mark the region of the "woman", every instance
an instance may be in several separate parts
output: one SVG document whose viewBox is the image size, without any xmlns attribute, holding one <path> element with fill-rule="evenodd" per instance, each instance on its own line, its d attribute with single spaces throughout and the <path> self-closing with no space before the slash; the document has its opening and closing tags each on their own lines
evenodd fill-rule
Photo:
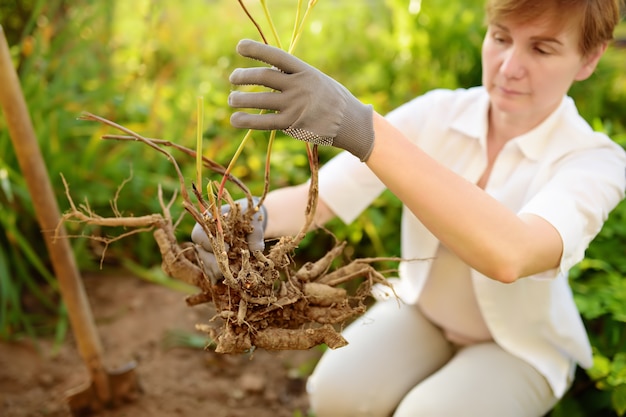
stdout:
<svg viewBox="0 0 626 417">
<path fill-rule="evenodd" d="M 605 50 L 620 16 L 617 0 L 487 0 L 486 10 L 488 27 L 482 48 L 483 86 L 469 89 L 431 91 L 383 117 L 353 97 L 344 87 L 307 64 L 275 48 L 247 40 L 238 45 L 239 53 L 272 66 L 234 70 L 230 81 L 237 85 L 259 84 L 275 90 L 261 93 L 232 92 L 228 100 L 232 107 L 277 110 L 264 114 L 234 113 L 230 122 L 240 128 L 281 130 L 299 139 L 346 149 L 321 169 L 317 225 L 337 216 L 349 223 L 387 187 L 404 203 L 402 226 L 402 262 L 395 289 L 403 304 L 381 293 L 379 302 L 343 332 L 350 345 L 324 354 L 308 383 L 311 405 L 316 416 L 541 416 L 550 410 L 570 386 L 577 363 L 586 368 L 592 364 L 590 345 L 567 282 L 568 270 L 583 258 L 586 247 L 601 229 L 608 214 L 624 197 L 626 157 L 623 150 L 603 134 L 593 132 L 566 94 L 573 82 L 589 78 Z M 308 185 L 271 191 L 264 205 L 267 215 L 265 237 L 295 234 L 302 224 Z"/>
</svg>

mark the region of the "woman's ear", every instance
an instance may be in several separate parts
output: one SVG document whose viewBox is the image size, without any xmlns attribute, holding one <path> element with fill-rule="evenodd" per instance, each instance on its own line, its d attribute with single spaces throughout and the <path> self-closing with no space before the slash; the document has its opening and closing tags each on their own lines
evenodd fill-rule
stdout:
<svg viewBox="0 0 626 417">
<path fill-rule="evenodd" d="M 576 81 L 581 81 L 586 79 L 591 76 L 595 69 L 601 57 L 602 57 L 608 46 L 608 42 L 604 42 L 587 55 L 582 58 L 582 62 L 583 64 L 580 69 L 575 78 Z"/>
</svg>

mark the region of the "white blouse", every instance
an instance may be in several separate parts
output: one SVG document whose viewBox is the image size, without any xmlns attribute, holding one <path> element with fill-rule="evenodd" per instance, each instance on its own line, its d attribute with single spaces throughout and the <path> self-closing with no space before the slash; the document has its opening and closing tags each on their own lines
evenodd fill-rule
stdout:
<svg viewBox="0 0 626 417">
<path fill-rule="evenodd" d="M 542 123 L 531 131 L 507 142 L 495 161 L 485 191 L 516 213 L 530 213 L 540 216 L 552 224 L 561 235 L 564 249 L 559 268 L 521 279 L 511 284 L 504 284 L 491 279 L 472 269 L 470 276 L 482 316 L 495 342 L 511 353 L 527 361 L 546 377 L 557 397 L 561 397 L 567 388 L 573 361 L 586 368 L 592 365 L 591 348 L 568 283 L 568 270 L 582 260 L 590 242 L 599 232 L 610 211 L 623 199 L 626 185 L 626 156 L 624 150 L 603 134 L 593 131 L 579 114 L 572 99 L 565 96 L 560 106 Z M 470 182 L 476 183 L 487 166 L 486 134 L 489 99 L 484 87 L 449 90 L 435 90 L 413 100 L 391 112 L 386 118 L 432 157 Z M 364 163 L 344 151 L 320 169 L 320 197 L 338 217 L 347 223 L 351 222 L 386 188 Z M 436 254 L 439 242 L 408 209 L 404 206 L 401 229 L 402 261 L 396 291 L 406 303 L 416 303 L 428 278 L 432 264 L 431 260 Z"/>
</svg>

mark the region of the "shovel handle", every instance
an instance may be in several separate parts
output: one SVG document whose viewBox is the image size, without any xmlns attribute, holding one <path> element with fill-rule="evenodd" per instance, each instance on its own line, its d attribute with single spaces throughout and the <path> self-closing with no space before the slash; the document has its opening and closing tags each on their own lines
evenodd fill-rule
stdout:
<svg viewBox="0 0 626 417">
<path fill-rule="evenodd" d="M 92 313 L 65 229 L 60 223 L 61 219 L 60 212 L 32 124 L 17 74 L 13 65 L 3 29 L 0 24 L 0 105 L 3 109 L 13 146 L 22 172 L 25 178 L 50 257 L 55 274 L 58 280 L 61 294 L 67 308 L 71 325 L 81 356 L 89 370 L 95 387 L 101 400 L 108 401 L 111 396 L 108 378 L 102 359 L 102 346 L 97 332 Z"/>
</svg>

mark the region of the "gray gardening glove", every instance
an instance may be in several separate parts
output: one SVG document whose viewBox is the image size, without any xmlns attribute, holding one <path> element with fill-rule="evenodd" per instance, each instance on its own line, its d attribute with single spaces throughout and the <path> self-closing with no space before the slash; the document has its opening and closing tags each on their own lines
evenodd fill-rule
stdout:
<svg viewBox="0 0 626 417">
<path fill-rule="evenodd" d="M 192 241 L 196 244 L 197 253 L 201 260 L 210 279 L 215 283 L 224 276 L 220 270 L 208 237 L 200 225 L 196 223 L 192 231 L 191 236 Z M 252 216 L 252 222 L 253 230 L 247 237 L 249 248 L 251 252 L 256 250 L 263 251 L 265 247 L 264 240 L 264 232 L 267 221 L 267 212 L 264 206 L 260 206 L 259 210 Z M 234 201 L 241 206 L 241 210 L 245 212 L 248 208 L 248 202 L 247 198 Z M 230 205 L 223 205 L 220 209 L 224 215 L 230 211 Z M 258 204 L 258 198 L 253 198 L 254 205 Z"/>
<path fill-rule="evenodd" d="M 250 40 L 241 40 L 237 46 L 237 50 L 240 55 L 267 63 L 274 67 L 241 68 L 235 69 L 230 77 L 231 83 L 237 85 L 261 85 L 277 91 L 273 92 L 247 92 L 233 91 L 229 97 L 229 105 L 236 108 L 249 108 L 275 110 L 277 113 L 252 114 L 244 112 L 235 112 L 230 119 L 233 127 L 260 130 L 281 130 L 292 137 L 315 144 L 332 146 L 347 150 L 364 162 L 368 159 L 374 143 L 373 110 L 371 106 L 363 104 L 357 99 L 342 85 L 313 67 L 280 49 Z"/>
</svg>

